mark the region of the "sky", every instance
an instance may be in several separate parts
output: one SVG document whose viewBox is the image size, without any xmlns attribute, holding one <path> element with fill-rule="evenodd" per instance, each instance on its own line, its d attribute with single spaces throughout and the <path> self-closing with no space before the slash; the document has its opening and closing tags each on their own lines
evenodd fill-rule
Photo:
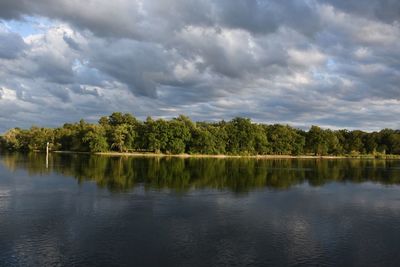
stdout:
<svg viewBox="0 0 400 267">
<path fill-rule="evenodd" d="M 0 133 L 12 127 L 28 128 L 33 125 L 54 127 L 81 119 L 94 122 L 100 117 L 116 111 L 128 112 L 141 119 L 151 116 L 155 118 L 171 118 L 183 114 L 197 121 L 229 120 L 238 116 L 251 118 L 254 122 L 287 124 L 304 129 L 314 125 L 335 129 L 341 128 L 371 131 L 387 128 L 400 129 L 400 103 L 400 1 L 396 0 L 145 0 L 34 0 L 0 0 Z"/>
</svg>

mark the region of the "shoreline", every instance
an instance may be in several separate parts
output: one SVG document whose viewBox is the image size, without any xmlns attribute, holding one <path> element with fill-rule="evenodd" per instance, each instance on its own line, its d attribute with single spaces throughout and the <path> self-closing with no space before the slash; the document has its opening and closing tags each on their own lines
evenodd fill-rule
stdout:
<svg viewBox="0 0 400 267">
<path fill-rule="evenodd" d="M 305 155 L 228 155 L 220 154 L 216 155 L 200 154 L 165 154 L 161 153 L 141 152 L 86 152 L 64 151 L 53 151 L 50 153 L 69 154 L 80 154 L 97 155 L 119 157 L 164 157 L 187 158 L 214 158 L 218 159 L 231 158 L 240 158 L 263 159 L 386 159 L 400 159 L 400 155 L 384 155 L 380 156 L 368 155 L 361 155 L 357 156 L 345 155 L 338 156 L 328 155 L 323 156 Z"/>
<path fill-rule="evenodd" d="M 242 158 L 265 159 L 293 159 L 297 158 L 310 159 L 327 158 L 325 159 L 343 158 L 347 158 L 343 156 L 321 156 L 301 155 L 297 156 L 289 155 L 229 155 L 219 154 L 215 155 L 201 154 L 174 154 L 152 153 L 141 153 L 121 152 L 123 153 L 117 152 L 99 152 L 94 154 L 98 155 L 113 156 L 117 156 L 140 157 L 165 157 L 188 158 L 214 158 L 218 159 L 231 158 Z"/>
</svg>

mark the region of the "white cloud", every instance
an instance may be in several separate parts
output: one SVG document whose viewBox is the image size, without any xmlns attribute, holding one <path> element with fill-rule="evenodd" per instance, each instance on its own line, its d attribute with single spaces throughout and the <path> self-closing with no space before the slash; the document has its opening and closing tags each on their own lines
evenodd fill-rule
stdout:
<svg viewBox="0 0 400 267">
<path fill-rule="evenodd" d="M 0 95 L 0 131 L 16 126 L 28 127 L 32 124 L 56 125 L 82 117 L 90 119 L 116 111 L 131 112 L 143 119 L 147 116 L 175 116 L 182 112 L 199 120 L 229 119 L 235 116 L 249 116 L 256 121 L 270 123 L 280 122 L 307 127 L 313 124 L 371 130 L 386 127 L 400 127 L 394 123 L 399 103 L 400 65 L 400 24 L 391 11 L 375 2 L 377 12 L 363 7 L 362 1 L 349 5 L 338 0 L 316 1 L 185 1 L 181 0 L 157 1 L 93 1 L 89 2 L 40 0 L 33 4 L 27 1 L 18 0 L 10 2 L 5 1 L 0 4 L 0 16 L 7 24 L 0 27 Z M 37 19 L 40 29 L 27 33 L 26 28 L 12 28 L 16 21 L 24 19 L 33 25 Z M 7 108 L 15 112 L 7 112 Z"/>
</svg>

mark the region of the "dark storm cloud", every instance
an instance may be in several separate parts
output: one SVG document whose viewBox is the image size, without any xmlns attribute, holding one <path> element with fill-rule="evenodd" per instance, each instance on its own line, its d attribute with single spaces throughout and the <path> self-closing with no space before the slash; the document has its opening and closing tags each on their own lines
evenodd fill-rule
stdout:
<svg viewBox="0 0 400 267">
<path fill-rule="evenodd" d="M 363 1 L 329 0 L 314 1 L 310 0 L 299 1 L 293 0 L 286 1 L 272 0 L 233 0 L 212 1 L 208 0 L 200 1 L 186 0 L 150 1 L 133 1 L 121 0 L 109 2 L 100 0 L 87 2 L 61 0 L 57 1 L 47 0 L 30 1 L 26 0 L 3 0 L 0 4 L 0 17 L 7 19 L 16 19 L 21 18 L 25 15 L 39 15 L 67 21 L 79 27 L 88 29 L 97 34 L 107 36 L 120 36 L 137 37 L 145 35 L 146 29 L 153 28 L 169 29 L 170 31 L 182 29 L 188 25 L 207 26 L 217 26 L 243 29 L 255 33 L 266 33 L 273 32 L 282 25 L 288 25 L 304 32 L 314 32 L 320 29 L 319 17 L 315 10 L 317 4 L 324 3 L 349 13 L 376 18 L 388 22 L 398 21 L 400 14 L 400 3 L 395 0 L 367 0 Z"/>
<path fill-rule="evenodd" d="M 38 77 L 42 77 L 50 82 L 62 84 L 67 84 L 73 82 L 72 70 L 70 65 L 61 63 L 57 58 L 50 55 L 43 55 L 32 58 L 33 60 L 39 63 L 35 72 Z"/>
<path fill-rule="evenodd" d="M 0 58 L 9 59 L 14 59 L 20 55 L 27 46 L 23 40 L 20 35 L 4 30 L 3 31 L 0 27 Z"/>
<path fill-rule="evenodd" d="M 0 4 L 0 16 L 4 25 L 0 27 L 0 104 L 10 107 L 14 103 L 16 112 L 24 107 L 24 114 L 52 113 L 52 125 L 62 121 L 67 113 L 72 118 L 86 117 L 90 119 L 117 110 L 133 113 L 143 118 L 147 115 L 169 117 L 182 113 L 199 120 L 229 119 L 235 116 L 249 116 L 260 122 L 282 122 L 307 127 L 312 124 L 320 124 L 324 126 L 373 129 L 381 127 L 400 127 L 396 121 L 400 95 L 400 45 L 399 2 L 394 0 L 343 1 L 339 0 L 291 0 L 287 1 L 269 0 L 202 0 L 131 1 L 125 0 L 108 1 L 46 0 L 2 0 Z M 38 23 L 37 30 L 23 37 L 11 26 L 7 26 L 11 20 L 29 24 L 36 18 L 48 18 L 48 24 Z M 21 120 L 21 115 L 2 123 L 2 129 L 20 120 L 24 127 L 29 120 Z"/>
<path fill-rule="evenodd" d="M 157 39 L 161 37 L 170 37 L 170 32 L 177 31 L 190 25 L 199 26 L 225 27 L 245 30 L 254 33 L 264 34 L 273 32 L 282 25 L 288 25 L 306 33 L 315 32 L 319 27 L 318 17 L 315 13 L 313 1 L 297 1 L 293 0 L 287 1 L 273 0 L 267 1 L 251 0 L 193 1 L 195 0 L 135 1 L 121 0 L 109 2 L 99 0 L 88 2 L 83 2 L 63 0 L 56 1 L 46 0 L 38 0 L 34 2 L 26 0 L 4 0 L 0 5 L 0 17 L 7 19 L 21 18 L 25 15 L 39 15 L 64 20 L 80 28 L 89 30 L 101 36 L 116 36 L 121 37 Z M 151 33 L 147 32 L 151 28 Z"/>
<path fill-rule="evenodd" d="M 74 84 L 72 85 L 68 88 L 74 92 L 74 93 L 82 95 L 87 95 L 85 94 L 96 96 L 100 96 L 99 92 L 98 92 L 97 88 L 95 88 L 92 90 L 88 89 L 87 87 L 76 84 Z"/>
<path fill-rule="evenodd" d="M 162 47 L 149 43 L 142 43 L 135 41 L 124 39 L 125 40 L 103 41 L 95 42 L 90 48 L 91 52 L 90 59 L 91 65 L 97 69 L 126 84 L 136 94 L 151 97 L 156 97 L 156 88 L 158 84 L 168 72 L 168 62 L 170 59 L 168 54 L 164 52 Z"/>
<path fill-rule="evenodd" d="M 26 4 L 22 1 L 17 1 L 7 0 L 5 1 L 1 1 L 0 4 L 0 16 L 5 19 L 11 19 L 20 18 L 25 12 L 30 11 L 26 8 Z"/>
<path fill-rule="evenodd" d="M 63 38 L 63 40 L 67 43 L 69 47 L 75 50 L 80 50 L 79 44 L 72 38 L 66 35 L 64 35 Z"/>
<path fill-rule="evenodd" d="M 332 5 L 341 10 L 359 15 L 364 16 L 371 18 L 375 18 L 386 22 L 391 23 L 395 21 L 399 21 L 400 15 L 400 2 L 396 0 L 368 0 L 360 1 L 338 0 L 323 0 L 320 2 L 324 2 Z"/>
<path fill-rule="evenodd" d="M 25 0 L 5 0 L 0 2 L 0 16 L 5 19 L 21 19 L 25 15 L 37 15 L 44 16 L 55 19 L 60 19 L 68 21 L 77 26 L 90 29 L 91 31 L 107 35 L 120 35 L 133 34 L 134 32 L 131 27 L 138 9 L 135 1 L 92 1 L 88 2 L 63 0 L 58 1 L 48 0 L 39 0 L 35 1 Z"/>
</svg>

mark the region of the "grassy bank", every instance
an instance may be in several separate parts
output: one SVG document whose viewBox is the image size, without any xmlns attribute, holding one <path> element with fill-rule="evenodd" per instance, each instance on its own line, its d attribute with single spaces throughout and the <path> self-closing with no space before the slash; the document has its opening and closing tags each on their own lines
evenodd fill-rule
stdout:
<svg viewBox="0 0 400 267">
<path fill-rule="evenodd" d="M 239 155 L 219 154 L 215 155 L 203 154 L 165 154 L 161 153 L 141 152 L 116 152 L 112 151 L 108 152 L 99 152 L 95 153 L 87 152 L 61 151 L 53 151 L 53 153 L 61 153 L 84 154 L 89 154 L 111 156 L 143 157 L 167 157 L 190 158 L 244 158 L 267 159 L 307 159 L 343 159 L 347 158 L 362 159 L 400 159 L 400 155 L 370 154 L 366 154 L 356 155 L 352 154 L 348 155 L 340 155 L 336 156 L 330 155 L 317 156 L 313 155 Z"/>
</svg>

